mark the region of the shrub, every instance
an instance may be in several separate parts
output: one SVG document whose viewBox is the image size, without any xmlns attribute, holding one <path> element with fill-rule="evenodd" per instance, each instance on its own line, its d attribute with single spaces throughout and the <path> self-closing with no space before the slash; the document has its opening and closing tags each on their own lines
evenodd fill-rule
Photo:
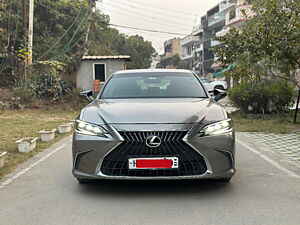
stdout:
<svg viewBox="0 0 300 225">
<path fill-rule="evenodd" d="M 233 102 L 235 106 L 239 107 L 244 113 L 252 113 L 256 114 L 263 113 L 274 113 L 283 112 L 287 110 L 295 102 L 293 101 L 294 93 L 293 88 L 285 82 L 279 81 L 265 81 L 261 82 L 253 81 L 243 81 L 235 86 L 229 90 L 228 95 L 229 99 Z"/>
<path fill-rule="evenodd" d="M 58 76 L 50 74 L 40 74 L 42 75 L 37 76 L 35 80 L 36 81 L 32 83 L 31 87 L 35 93 L 36 98 L 37 97 L 41 97 L 49 99 L 51 99 L 51 101 L 55 101 L 59 99 L 60 96 L 67 95 L 72 92 L 72 85 L 67 81 Z"/>
<path fill-rule="evenodd" d="M 28 83 L 22 82 L 20 82 L 13 86 L 12 91 L 14 95 L 14 96 L 19 97 L 26 103 L 30 103 L 34 101 L 35 101 L 35 95 L 34 91 L 30 88 L 28 87 Z"/>
<path fill-rule="evenodd" d="M 36 98 L 43 98 L 48 99 L 51 101 L 56 101 L 62 96 L 72 93 L 73 88 L 70 82 L 64 80 L 59 76 L 46 73 L 42 74 L 34 77 L 34 76 L 30 77 L 28 80 L 19 82 L 13 87 L 13 91 L 16 96 L 21 97 L 23 101 L 29 102 Z"/>
</svg>

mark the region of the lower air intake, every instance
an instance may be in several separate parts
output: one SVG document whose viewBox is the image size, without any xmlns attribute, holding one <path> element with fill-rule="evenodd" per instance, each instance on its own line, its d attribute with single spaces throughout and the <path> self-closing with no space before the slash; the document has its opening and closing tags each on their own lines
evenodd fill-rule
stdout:
<svg viewBox="0 0 300 225">
<path fill-rule="evenodd" d="M 148 177 L 171 176 L 183 176 L 200 175 L 204 174 L 207 170 L 206 164 L 202 156 L 183 141 L 184 136 L 187 134 L 187 131 L 166 131 L 162 132 L 119 132 L 124 139 L 124 142 L 106 156 L 103 161 L 101 167 L 101 172 L 106 175 L 111 176 L 125 176 Z M 136 170 L 129 170 L 128 165 L 128 158 L 151 157 L 174 157 L 175 155 L 179 160 L 179 169 Z M 152 135 L 160 137 L 161 143 L 159 147 L 153 148 L 146 146 L 146 138 Z"/>
</svg>

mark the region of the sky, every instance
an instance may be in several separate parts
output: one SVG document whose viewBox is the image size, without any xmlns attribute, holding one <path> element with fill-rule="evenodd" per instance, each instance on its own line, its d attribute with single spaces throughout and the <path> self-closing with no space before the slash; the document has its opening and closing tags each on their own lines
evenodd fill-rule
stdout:
<svg viewBox="0 0 300 225">
<path fill-rule="evenodd" d="M 201 16 L 205 15 L 206 11 L 222 1 L 220 0 L 98 0 L 97 7 L 101 9 L 106 14 L 110 16 L 110 23 L 118 25 L 137 28 L 160 31 L 171 33 L 177 33 L 175 34 L 171 34 L 157 33 L 135 30 L 127 28 L 116 27 L 120 32 L 129 35 L 135 35 L 137 34 L 143 36 L 147 41 L 151 41 L 153 46 L 159 54 L 163 52 L 163 43 L 167 40 L 176 37 L 183 37 L 186 35 L 190 34 L 194 25 L 199 23 Z"/>
</svg>

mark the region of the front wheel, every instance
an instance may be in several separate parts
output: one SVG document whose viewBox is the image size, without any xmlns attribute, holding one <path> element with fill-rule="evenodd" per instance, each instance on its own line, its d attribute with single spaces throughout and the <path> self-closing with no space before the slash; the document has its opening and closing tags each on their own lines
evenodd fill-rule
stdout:
<svg viewBox="0 0 300 225">
<path fill-rule="evenodd" d="M 214 89 L 225 90 L 223 86 L 219 85 L 218 85 L 214 87 Z"/>
</svg>

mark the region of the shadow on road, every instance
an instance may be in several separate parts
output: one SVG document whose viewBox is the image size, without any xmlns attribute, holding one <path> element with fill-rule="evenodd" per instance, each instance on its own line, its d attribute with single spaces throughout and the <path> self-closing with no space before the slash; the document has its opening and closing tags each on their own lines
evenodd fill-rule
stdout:
<svg viewBox="0 0 300 225">
<path fill-rule="evenodd" d="M 224 183 L 216 181 L 210 180 L 193 180 L 171 181 L 121 181 L 103 180 L 99 180 L 89 184 L 78 184 L 77 188 L 78 194 L 89 195 L 106 195 L 123 196 L 134 195 L 135 197 L 158 196 L 164 195 L 165 196 L 177 196 L 189 194 L 207 195 L 210 194 L 215 195 L 221 194 L 225 192 L 230 192 L 232 185 L 231 183 Z"/>
</svg>

